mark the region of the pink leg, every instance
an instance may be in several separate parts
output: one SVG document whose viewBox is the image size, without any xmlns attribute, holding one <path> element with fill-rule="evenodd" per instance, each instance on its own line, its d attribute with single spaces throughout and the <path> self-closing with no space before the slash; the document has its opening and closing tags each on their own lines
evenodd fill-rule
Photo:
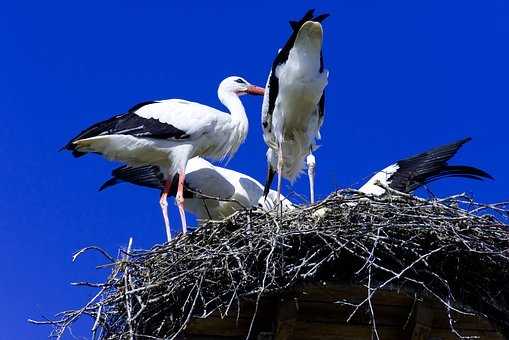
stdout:
<svg viewBox="0 0 509 340">
<path fill-rule="evenodd" d="M 167 237 L 167 241 L 170 242 L 172 238 L 171 235 L 170 225 L 169 221 L 168 212 L 168 207 L 167 198 L 170 188 L 171 182 L 171 178 L 165 182 L 164 188 L 161 194 L 160 199 L 160 204 L 163 216 L 163 221 L 164 219 L 166 233 Z"/>
<path fill-rule="evenodd" d="M 181 219 L 182 228 L 183 234 L 187 234 L 187 226 L 185 213 L 184 206 L 184 198 L 183 194 L 184 186 L 185 173 L 184 169 L 180 169 L 182 170 L 179 170 L 179 177 L 177 193 L 176 197 L 176 201 L 178 206 Z"/>
</svg>

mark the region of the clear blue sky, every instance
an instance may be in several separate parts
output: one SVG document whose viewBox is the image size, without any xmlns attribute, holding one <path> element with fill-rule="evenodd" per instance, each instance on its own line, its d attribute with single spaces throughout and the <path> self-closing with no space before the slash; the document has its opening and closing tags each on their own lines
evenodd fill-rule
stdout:
<svg viewBox="0 0 509 340">
<path fill-rule="evenodd" d="M 484 202 L 508 199 L 507 131 L 509 119 L 509 2 L 504 0 L 486 1 L 397 1 L 351 0 L 322 2 L 294 1 L 190 1 L 178 7 L 169 1 L 136 1 L 38 2 L 5 1 L 0 12 L 0 95 L 3 101 L 0 110 L 0 217 L 2 272 L 0 283 L 0 326 L 2 339 L 44 339 L 50 329 L 28 325 L 25 319 L 47 317 L 66 309 L 80 306 L 94 291 L 70 286 L 69 281 L 100 280 L 107 273 L 93 269 L 102 259 L 90 254 L 77 263 L 71 263 L 72 252 L 86 245 L 99 245 L 114 253 L 133 235 L 136 247 L 148 247 L 165 239 L 157 192 L 123 185 L 99 194 L 96 190 L 115 165 L 93 155 L 77 160 L 56 150 L 87 125 L 123 111 L 141 100 L 183 98 L 221 107 L 216 97 L 217 84 L 228 75 L 242 75 L 253 83 L 264 85 L 273 56 L 290 34 L 288 20 L 300 17 L 310 6 L 332 14 L 325 24 L 324 60 L 330 72 L 322 146 L 317 153 L 317 191 L 320 198 L 336 188 L 361 184 L 361 180 L 392 161 L 469 135 L 475 139 L 456 156 L 455 162 L 478 166 L 490 172 L 497 181 L 480 183 L 452 180 L 432 186 L 439 196 L 467 190 Z M 262 180 L 265 174 L 265 147 L 261 137 L 260 118 L 261 98 L 244 98 L 251 124 L 248 139 L 228 166 Z M 307 195 L 307 178 L 300 178 L 293 189 Z M 84 323 L 73 329 L 76 335 L 87 335 Z M 179 225 L 175 214 L 172 224 Z"/>
</svg>

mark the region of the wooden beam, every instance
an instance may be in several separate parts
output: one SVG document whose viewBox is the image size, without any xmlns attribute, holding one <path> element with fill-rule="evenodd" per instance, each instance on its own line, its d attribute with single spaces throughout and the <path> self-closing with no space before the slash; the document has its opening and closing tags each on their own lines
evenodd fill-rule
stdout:
<svg viewBox="0 0 509 340">
<path fill-rule="evenodd" d="M 418 302 L 415 307 L 414 314 L 414 319 L 411 336 L 410 340 L 427 340 L 431 333 L 433 324 L 433 320 L 434 316 L 432 307 L 430 305 L 423 302 Z"/>
<path fill-rule="evenodd" d="M 293 334 L 297 319 L 298 309 L 297 299 L 291 299 L 289 300 L 283 300 L 279 301 L 278 305 L 277 320 L 276 328 L 274 336 L 274 340 L 286 340 L 290 339 Z"/>
</svg>

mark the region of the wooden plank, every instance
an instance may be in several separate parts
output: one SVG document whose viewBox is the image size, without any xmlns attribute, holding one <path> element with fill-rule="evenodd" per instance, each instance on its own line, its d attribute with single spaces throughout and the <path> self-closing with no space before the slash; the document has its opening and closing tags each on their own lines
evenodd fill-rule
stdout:
<svg viewBox="0 0 509 340">
<path fill-rule="evenodd" d="M 274 336 L 274 340 L 286 340 L 290 339 L 293 334 L 296 323 L 298 311 L 298 306 L 296 300 L 292 299 L 293 300 L 281 300 L 278 304 L 277 321 L 276 330 Z"/>
<path fill-rule="evenodd" d="M 467 330 L 458 332 L 463 336 L 478 336 L 482 340 L 502 340 L 506 339 L 499 333 L 495 332 L 484 331 Z M 451 340 L 456 340 L 459 338 L 448 329 L 432 329 L 430 335 L 430 339 Z"/>
<path fill-rule="evenodd" d="M 299 314 L 298 319 L 302 321 L 319 322 L 345 323 L 354 310 L 351 306 L 347 306 L 330 302 L 299 302 Z M 374 305 L 374 310 L 377 324 L 381 326 L 393 326 L 403 327 L 411 310 L 411 306 Z M 358 310 L 352 317 L 349 324 L 370 324 L 371 320 L 371 315 L 368 310 L 367 305 Z"/>
<path fill-rule="evenodd" d="M 218 312 L 214 313 L 207 318 L 194 318 L 184 332 L 186 336 L 220 336 L 241 337 L 245 339 L 251 323 L 254 311 L 254 302 L 248 302 L 241 305 L 241 313 L 237 316 L 236 309 L 232 309 L 228 316 L 222 318 Z M 252 338 L 256 339 L 257 334 L 261 332 L 273 332 L 273 324 L 275 317 L 276 306 L 273 299 L 264 299 L 259 303 L 258 312 L 253 327 L 252 334 Z"/>
<path fill-rule="evenodd" d="M 366 298 L 367 294 L 366 288 L 346 288 L 326 285 L 322 287 L 311 287 L 303 289 L 299 297 L 299 301 L 320 302 L 324 302 L 347 301 L 353 303 L 358 303 L 362 301 Z M 413 298 L 406 295 L 391 291 L 382 290 L 376 293 L 373 297 L 373 303 L 377 304 L 390 305 L 407 306 L 413 304 Z"/>
<path fill-rule="evenodd" d="M 276 298 L 261 299 L 251 336 L 252 339 L 257 339 L 258 335 L 276 340 L 322 339 L 326 340 L 337 339 L 351 340 L 356 339 L 371 339 L 372 335 L 370 315 L 365 308 L 361 308 L 348 324 L 346 321 L 353 307 L 332 303 L 340 299 L 363 299 L 366 293 L 366 289 L 343 289 L 335 287 L 317 288 L 306 288 L 306 292 L 297 296 L 299 297 L 282 301 Z M 412 307 L 413 299 L 393 292 L 383 292 L 373 299 L 377 328 L 382 339 L 410 339 L 414 340 L 431 339 L 451 340 L 457 337 L 450 331 L 447 315 L 444 309 L 437 304 L 428 301 L 417 303 L 413 318 L 405 330 L 403 329 Z M 198 336 L 204 339 L 245 339 L 251 320 L 255 305 L 253 301 L 244 301 L 241 306 L 241 312 L 237 321 L 236 307 L 224 320 L 216 314 L 206 319 L 194 319 L 184 333 L 192 340 Z M 479 317 L 472 317 L 454 314 L 456 328 L 461 334 L 481 336 L 481 339 L 502 340 L 503 338 L 487 320 Z"/>
<path fill-rule="evenodd" d="M 218 336 L 241 337 L 246 335 L 249 328 L 250 320 L 248 319 L 239 319 L 238 322 L 234 319 L 225 319 L 211 317 L 204 319 L 193 319 L 185 331 L 186 336 L 196 336 L 200 335 L 205 336 Z"/>
<path fill-rule="evenodd" d="M 434 311 L 431 305 L 424 302 L 418 302 L 415 307 L 413 318 L 413 324 L 411 333 L 410 338 L 412 340 L 428 340 L 433 326 Z"/>
<path fill-rule="evenodd" d="M 245 340 L 245 337 L 235 336 L 237 337 L 225 336 L 219 336 L 199 335 L 188 335 L 190 336 L 181 337 L 177 337 L 176 340 Z"/>
<path fill-rule="evenodd" d="M 372 340 L 372 329 L 370 325 L 357 325 L 339 324 L 327 323 L 305 322 L 299 322 L 298 320 L 292 340 L 368 340 Z M 401 329 L 393 327 L 376 327 L 381 340 L 399 340 L 403 339 Z"/>
<path fill-rule="evenodd" d="M 474 316 L 462 315 L 452 311 L 451 315 L 453 318 L 455 327 L 458 329 L 473 330 L 496 331 L 496 328 L 491 324 L 489 320 L 479 316 Z M 444 308 L 440 306 L 435 309 L 435 313 L 436 317 L 433 326 L 434 328 L 449 329 L 449 318 Z"/>
</svg>

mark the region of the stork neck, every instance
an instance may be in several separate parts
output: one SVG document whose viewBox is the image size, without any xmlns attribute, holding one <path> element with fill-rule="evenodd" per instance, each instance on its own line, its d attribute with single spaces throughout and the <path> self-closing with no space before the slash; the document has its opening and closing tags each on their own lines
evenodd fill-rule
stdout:
<svg viewBox="0 0 509 340">
<path fill-rule="evenodd" d="M 243 105 L 238 95 L 234 93 L 230 92 L 219 92 L 219 98 L 223 105 L 227 107 L 230 112 L 232 122 L 237 125 L 240 130 L 247 133 L 248 125 L 248 121 L 246 113 Z"/>
</svg>

